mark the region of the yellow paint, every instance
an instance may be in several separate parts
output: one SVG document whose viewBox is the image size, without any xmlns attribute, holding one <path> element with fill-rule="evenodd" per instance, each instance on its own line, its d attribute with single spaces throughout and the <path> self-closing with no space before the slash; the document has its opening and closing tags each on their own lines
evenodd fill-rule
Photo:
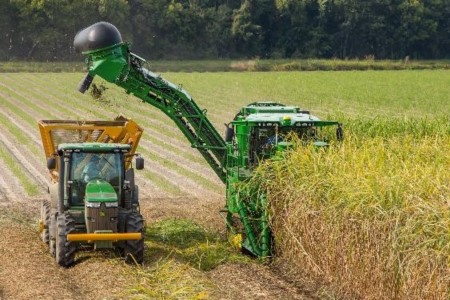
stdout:
<svg viewBox="0 0 450 300">
<path fill-rule="evenodd" d="M 90 242 L 97 241 L 107 241 L 130 240 L 138 240 L 143 238 L 141 233 L 95 233 L 87 234 L 89 233 L 86 233 L 82 234 L 68 234 L 67 236 L 67 240 L 70 241 L 86 241 Z"/>
<path fill-rule="evenodd" d="M 241 250 L 242 246 L 242 241 L 243 239 L 242 234 L 233 234 L 231 237 L 230 241 L 231 243 L 236 249 Z"/>
</svg>

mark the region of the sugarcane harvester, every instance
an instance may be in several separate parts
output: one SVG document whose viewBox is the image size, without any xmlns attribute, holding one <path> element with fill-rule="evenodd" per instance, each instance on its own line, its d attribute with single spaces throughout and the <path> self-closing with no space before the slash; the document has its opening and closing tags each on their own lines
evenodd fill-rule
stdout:
<svg viewBox="0 0 450 300">
<path fill-rule="evenodd" d="M 49 251 L 59 265 L 68 267 L 74 264 L 76 252 L 81 249 L 116 249 L 130 263 L 142 263 L 144 253 L 143 218 L 139 211 L 139 198 L 138 187 L 135 183 L 132 162 L 135 156 L 135 169 L 143 169 L 144 159 L 135 153 L 143 131 L 133 120 L 120 116 L 112 121 L 46 120 L 41 120 L 38 124 L 49 171 L 50 179 L 47 199 L 42 202 L 39 229 L 42 241 L 48 245 Z"/>
<path fill-rule="evenodd" d="M 206 116 L 206 110 L 201 109 L 184 89 L 164 79 L 146 68 L 146 61 L 130 51 L 130 44 L 123 42 L 120 33 L 114 25 L 106 22 L 98 22 L 84 29 L 77 34 L 74 40 L 75 50 L 85 55 L 89 72 L 79 86 L 79 91 L 83 93 L 87 90 L 96 75 L 121 87 L 128 93 L 159 109 L 172 119 L 194 148 L 198 150 L 226 186 L 225 218 L 228 230 L 236 244 L 257 257 L 271 257 L 272 240 L 267 207 L 266 193 L 257 186 L 249 187 L 248 183 L 254 170 L 261 160 L 280 156 L 281 152 L 289 147 L 289 142 L 282 140 L 290 131 L 302 138 L 309 136 L 316 137 L 317 130 L 325 126 L 336 125 L 338 135 L 342 137 L 342 128 L 338 122 L 330 121 L 322 121 L 297 107 L 270 102 L 255 102 L 241 109 L 234 119 L 227 125 L 225 140 L 217 131 Z M 315 140 L 315 144 L 324 146 L 325 142 Z"/>
</svg>

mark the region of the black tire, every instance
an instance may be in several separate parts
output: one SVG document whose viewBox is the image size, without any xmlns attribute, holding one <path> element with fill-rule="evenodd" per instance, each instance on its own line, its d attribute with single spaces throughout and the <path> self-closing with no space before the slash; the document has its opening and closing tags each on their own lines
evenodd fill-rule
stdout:
<svg viewBox="0 0 450 300">
<path fill-rule="evenodd" d="M 50 204 L 48 200 L 44 200 L 41 204 L 40 221 L 39 219 L 40 226 L 42 226 L 40 233 L 40 237 L 42 241 L 48 245 L 49 243 L 49 236 L 50 216 Z"/>
<path fill-rule="evenodd" d="M 123 254 L 127 263 L 134 264 L 132 263 L 142 264 L 144 256 L 144 239 L 143 237 L 139 240 L 129 240 L 125 241 L 123 250 Z M 137 232 L 144 233 L 144 220 L 141 214 L 136 211 L 131 211 L 127 216 L 125 227 L 125 232 L 129 233 L 133 233 Z"/>
<path fill-rule="evenodd" d="M 118 232 L 121 233 L 125 233 L 126 231 L 126 227 L 127 217 L 130 212 L 131 211 L 121 208 L 119 208 L 118 219 Z M 114 244 L 120 255 L 121 256 L 123 257 L 124 256 L 125 246 L 125 241 L 119 241 Z"/>
<path fill-rule="evenodd" d="M 54 258 L 56 255 L 56 237 L 57 233 L 56 218 L 57 214 L 55 213 L 54 209 L 51 209 L 50 215 L 49 228 L 49 252 Z"/>
<path fill-rule="evenodd" d="M 68 267 L 74 264 L 75 260 L 75 253 L 77 249 L 76 243 L 74 242 L 67 241 L 67 235 L 75 232 L 75 223 L 72 217 L 68 213 L 65 213 L 58 215 L 57 220 L 56 250 L 55 253 L 56 262 L 61 266 Z"/>
<path fill-rule="evenodd" d="M 49 245 L 49 251 L 52 257 L 56 257 L 56 241 L 51 239 L 50 238 Z"/>
</svg>

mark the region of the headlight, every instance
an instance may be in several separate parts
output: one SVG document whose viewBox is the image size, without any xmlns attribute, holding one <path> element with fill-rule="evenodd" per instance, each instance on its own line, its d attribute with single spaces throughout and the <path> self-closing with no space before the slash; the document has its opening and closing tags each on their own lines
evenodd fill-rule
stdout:
<svg viewBox="0 0 450 300">
<path fill-rule="evenodd" d="M 106 209 L 107 208 L 118 207 L 118 202 L 105 202 Z"/>
</svg>

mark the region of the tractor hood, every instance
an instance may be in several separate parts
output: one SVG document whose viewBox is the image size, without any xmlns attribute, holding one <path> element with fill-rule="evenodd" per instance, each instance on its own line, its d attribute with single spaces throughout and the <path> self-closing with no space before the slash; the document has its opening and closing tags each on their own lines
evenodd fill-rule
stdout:
<svg viewBox="0 0 450 300">
<path fill-rule="evenodd" d="M 115 202 L 117 203 L 118 199 L 117 195 L 114 189 L 111 184 L 106 181 L 102 179 L 94 179 L 87 184 L 86 189 L 85 199 L 88 205 L 91 204 L 106 202 L 108 203 Z"/>
</svg>

